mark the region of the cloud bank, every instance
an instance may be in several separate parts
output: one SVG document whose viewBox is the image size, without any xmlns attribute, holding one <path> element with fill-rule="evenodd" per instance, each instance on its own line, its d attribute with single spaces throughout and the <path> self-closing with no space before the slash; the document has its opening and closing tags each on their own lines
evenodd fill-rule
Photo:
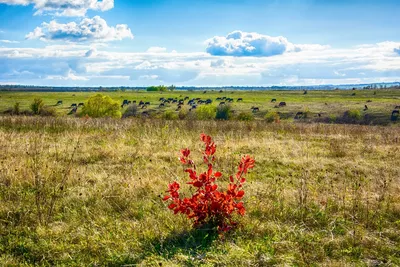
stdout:
<svg viewBox="0 0 400 267">
<path fill-rule="evenodd" d="M 26 39 L 38 39 L 44 41 L 57 41 L 80 42 L 94 41 L 95 42 L 104 42 L 120 40 L 127 38 L 133 39 L 133 35 L 129 27 L 125 24 L 119 24 L 114 27 L 108 26 L 106 21 L 98 16 L 91 18 L 84 18 L 79 24 L 75 22 L 70 22 L 65 24 L 59 23 L 54 20 L 48 23 L 44 22 L 40 27 L 38 27 L 33 31 L 26 35 Z"/>
<path fill-rule="evenodd" d="M 151 48 L 144 52 L 124 52 L 98 44 L 84 43 L 73 43 L 66 45 L 48 45 L 43 48 L 30 48 L 0 47 L 0 83 L 13 83 L 43 85 L 95 86 L 145 86 L 157 84 L 175 84 L 181 86 L 222 86 L 237 85 L 250 86 L 334 84 L 400 81 L 400 57 L 392 51 L 400 47 L 400 43 L 392 42 L 384 42 L 375 44 L 367 44 L 344 49 L 328 48 L 322 50 L 312 49 L 285 53 L 271 57 L 236 57 L 214 56 L 204 52 L 190 53 L 168 52 L 163 49 Z"/>
<path fill-rule="evenodd" d="M 102 11 L 111 10 L 114 6 L 114 0 L 0 0 L 0 3 L 11 5 L 33 5 L 36 11 L 35 15 L 47 14 L 51 15 L 60 16 L 84 16 L 88 10 Z"/>
<path fill-rule="evenodd" d="M 234 31 L 225 36 L 216 36 L 206 41 L 207 46 L 206 51 L 210 54 L 216 56 L 230 56 L 243 57 L 247 56 L 262 57 L 269 57 L 283 54 L 287 52 L 297 52 L 311 49 L 320 50 L 328 47 L 319 45 L 309 45 L 305 44 L 296 45 L 290 42 L 283 36 L 273 37 L 253 32 Z"/>
</svg>

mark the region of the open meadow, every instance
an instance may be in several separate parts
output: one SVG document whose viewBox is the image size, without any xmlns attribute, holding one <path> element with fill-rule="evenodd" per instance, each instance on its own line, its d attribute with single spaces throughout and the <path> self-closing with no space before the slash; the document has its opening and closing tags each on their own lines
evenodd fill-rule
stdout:
<svg viewBox="0 0 400 267">
<path fill-rule="evenodd" d="M 171 120 L 140 118 L 126 119 L 95 119 L 63 117 L 11 116 L 0 116 L 0 261 L 2 266 L 277 266 L 400 266 L 400 141 L 398 125 L 382 126 L 288 123 L 267 123 L 263 120 L 245 121 L 221 121 Z M 246 215 L 234 217 L 239 223 L 238 228 L 219 237 L 215 232 L 192 228 L 187 217 L 173 214 L 162 199 L 169 183 L 175 180 L 181 183 L 183 192 L 190 193 L 186 184 L 189 179 L 178 159 L 180 149 L 190 147 L 194 159 L 200 159 L 202 146 L 198 136 L 203 132 L 212 136 L 217 146 L 215 168 L 223 173 L 219 185 L 225 188 L 242 155 L 249 154 L 255 158 L 255 166 L 246 177 L 244 201 Z M 387 117 L 393 105 L 399 101 L 399 93 L 379 91 L 376 96 L 370 91 L 357 92 L 356 99 L 348 95 L 343 102 L 341 94 L 352 94 L 348 91 L 327 93 L 311 92 L 304 96 L 299 92 L 285 92 L 282 97 L 278 91 L 254 95 L 245 92 L 233 93 L 235 97 L 243 97 L 243 104 L 256 105 L 269 110 L 271 97 L 287 101 L 289 111 L 307 106 L 314 112 L 332 112 L 319 109 L 321 103 L 328 102 L 329 107 L 348 106 L 362 108 L 366 100 L 371 99 L 371 111 L 380 111 Z M 75 99 L 70 93 L 55 95 L 45 93 L 1 93 L 1 109 L 5 109 L 15 101 L 20 101 L 25 108 L 36 95 L 42 97 L 48 106 L 62 98 L 65 108 L 73 102 L 84 101 L 90 93 L 76 93 Z M 154 102 L 160 95 L 144 93 L 108 93 L 115 98 L 144 99 Z"/>
<path fill-rule="evenodd" d="M 386 125 L 392 123 L 391 116 L 394 110 L 400 110 L 400 90 L 396 89 L 362 90 L 313 90 L 303 91 L 299 90 L 275 91 L 222 91 L 216 90 L 195 91 L 154 92 L 134 91 L 100 92 L 110 97 L 122 105 L 124 100 L 132 102 L 136 101 L 137 106 L 142 101 L 147 104 L 138 108 L 137 116 L 144 115 L 157 118 L 164 118 L 166 113 L 172 118 L 179 113 L 178 105 L 180 100 L 183 101 L 182 110 L 190 110 L 194 104 L 198 108 L 202 106 L 217 107 L 222 103 L 231 107 L 234 120 L 242 113 L 252 113 L 255 119 L 264 119 L 267 113 L 278 113 L 281 119 L 291 121 L 296 120 L 312 122 L 348 123 Z M 45 105 L 55 109 L 57 116 L 74 115 L 79 114 L 82 108 L 79 104 L 83 104 L 92 96 L 99 94 L 95 92 L 14 92 L 0 91 L 0 112 L 12 113 L 13 106 L 18 103 L 21 110 L 29 110 L 30 104 L 37 98 L 42 99 Z M 354 120 L 346 117 L 345 112 L 354 111 L 358 117 Z M 122 113 L 130 106 L 125 104 L 121 109 Z M 74 108 L 73 104 L 77 105 L 77 109 L 71 112 Z M 201 103 L 208 100 L 213 102 L 207 103 Z M 281 101 L 287 105 L 280 106 Z M 396 121 L 400 120 L 397 113 Z M 160 99 L 171 100 L 166 102 Z M 188 102 L 193 99 L 192 105 Z M 58 101 L 63 102 L 57 105 Z"/>
</svg>

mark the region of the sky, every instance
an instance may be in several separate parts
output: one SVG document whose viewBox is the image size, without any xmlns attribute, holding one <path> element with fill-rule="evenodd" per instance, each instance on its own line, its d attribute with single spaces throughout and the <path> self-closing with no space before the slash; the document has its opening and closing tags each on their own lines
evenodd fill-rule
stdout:
<svg viewBox="0 0 400 267">
<path fill-rule="evenodd" d="M 150 1 L 126 0 L 0 0 L 0 84 L 15 84 L 57 86 L 147 86 L 160 84 L 182 86 L 251 86 L 344 84 L 386 82 L 400 81 L 400 0 L 203 0 L 199 1 L 169 0 L 154 0 Z"/>
</svg>

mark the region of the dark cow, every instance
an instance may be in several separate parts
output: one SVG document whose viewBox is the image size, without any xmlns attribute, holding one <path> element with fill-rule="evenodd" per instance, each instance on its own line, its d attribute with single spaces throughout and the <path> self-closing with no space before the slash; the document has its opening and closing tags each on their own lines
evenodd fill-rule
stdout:
<svg viewBox="0 0 400 267">
<path fill-rule="evenodd" d="M 122 105 L 125 106 L 123 105 L 128 105 L 128 100 L 125 99 L 125 101 L 124 99 Z"/>
<path fill-rule="evenodd" d="M 198 106 L 194 105 L 190 108 L 192 109 L 196 109 L 197 107 Z"/>
<path fill-rule="evenodd" d="M 75 114 L 77 111 L 77 107 L 73 107 L 75 108 L 72 108 L 70 112 L 69 111 L 68 115 Z"/>
<path fill-rule="evenodd" d="M 225 102 L 220 102 L 219 105 L 222 106 L 220 105 L 225 105 Z"/>
<path fill-rule="evenodd" d="M 219 97 L 215 99 L 217 100 L 215 101 L 221 101 L 223 99 Z"/>
<path fill-rule="evenodd" d="M 254 113 L 259 111 L 259 107 L 253 107 L 251 108 L 253 113 Z"/>
<path fill-rule="evenodd" d="M 367 100 L 367 104 L 368 103 L 372 102 L 372 100 Z"/>
<path fill-rule="evenodd" d="M 278 101 L 276 99 L 272 99 L 271 102 L 272 103 Z"/>
<path fill-rule="evenodd" d="M 391 120 L 393 121 L 397 121 L 399 117 L 400 111 L 398 110 L 394 110 L 392 111 Z"/>
<path fill-rule="evenodd" d="M 71 108 L 76 108 L 77 106 L 76 102 L 75 104 L 74 102 L 72 105 L 71 103 Z"/>
<path fill-rule="evenodd" d="M 145 105 L 150 105 L 150 102 L 145 102 Z"/>
<path fill-rule="evenodd" d="M 212 100 L 210 99 L 208 99 L 204 102 L 207 104 L 211 104 L 212 102 Z"/>
<path fill-rule="evenodd" d="M 139 106 L 143 106 L 144 104 L 143 100 L 142 102 L 141 100 L 139 103 Z"/>
<path fill-rule="evenodd" d="M 239 102 L 243 101 L 243 98 L 239 98 L 238 97 L 237 102 Z"/>
<path fill-rule="evenodd" d="M 165 107 L 165 104 L 163 103 L 162 102 L 159 106 L 159 108 Z"/>
<path fill-rule="evenodd" d="M 223 93 L 223 90 L 220 90 L 219 93 Z"/>
<path fill-rule="evenodd" d="M 279 107 L 283 107 L 286 106 L 286 102 L 280 102 L 279 105 Z"/>
<path fill-rule="evenodd" d="M 364 111 L 368 110 L 368 106 L 366 105 L 365 104 Z"/>
<path fill-rule="evenodd" d="M 303 93 L 304 95 L 308 94 L 308 91 L 306 89 Z"/>
<path fill-rule="evenodd" d="M 304 113 L 302 112 L 297 112 L 295 116 L 295 119 L 298 119 L 303 117 L 304 115 Z"/>
<path fill-rule="evenodd" d="M 190 99 L 189 98 L 187 95 L 184 99 L 185 101 Z"/>
<path fill-rule="evenodd" d="M 59 100 L 56 105 L 62 105 L 63 103 L 63 101 Z"/>
<path fill-rule="evenodd" d="M 208 93 L 207 92 L 206 89 L 203 93 L 204 94 Z"/>
<path fill-rule="evenodd" d="M 321 113 L 318 113 L 318 117 L 321 117 L 322 116 Z"/>
<path fill-rule="evenodd" d="M 182 107 L 180 106 L 178 106 L 176 110 L 177 111 L 181 110 Z"/>
<path fill-rule="evenodd" d="M 395 109 L 395 110 L 400 109 L 400 106 L 396 106 Z"/>
</svg>

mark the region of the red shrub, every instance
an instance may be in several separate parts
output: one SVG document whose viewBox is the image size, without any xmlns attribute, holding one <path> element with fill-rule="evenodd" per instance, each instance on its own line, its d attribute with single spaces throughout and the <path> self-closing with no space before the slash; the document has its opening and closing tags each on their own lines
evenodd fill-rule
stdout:
<svg viewBox="0 0 400 267">
<path fill-rule="evenodd" d="M 242 188 L 246 180 L 244 176 L 254 165 L 255 161 L 249 156 L 244 156 L 241 160 L 235 177 L 231 176 L 227 191 L 220 191 L 216 182 L 222 175 L 220 172 L 214 172 L 213 167 L 213 163 L 215 159 L 216 146 L 211 137 L 201 133 L 201 140 L 205 143 L 205 148 L 203 154 L 203 161 L 208 166 L 207 171 L 199 174 L 196 171 L 196 166 L 193 160 L 189 159 L 190 151 L 188 148 L 181 150 L 182 157 L 179 158 L 182 164 L 189 166 L 185 171 L 189 174 L 191 181 L 187 183 L 196 188 L 196 192 L 189 198 L 181 198 L 179 192 L 180 184 L 176 182 L 169 184 L 168 194 L 163 199 L 164 201 L 169 200 L 171 201 L 168 208 L 174 211 L 174 214 L 181 213 L 194 220 L 194 226 L 202 226 L 206 224 L 217 227 L 219 231 L 223 232 L 231 229 L 237 223 L 232 220 L 232 214 L 235 212 L 241 215 L 245 215 L 245 208 L 240 200 L 242 199 L 245 193 Z"/>
</svg>

